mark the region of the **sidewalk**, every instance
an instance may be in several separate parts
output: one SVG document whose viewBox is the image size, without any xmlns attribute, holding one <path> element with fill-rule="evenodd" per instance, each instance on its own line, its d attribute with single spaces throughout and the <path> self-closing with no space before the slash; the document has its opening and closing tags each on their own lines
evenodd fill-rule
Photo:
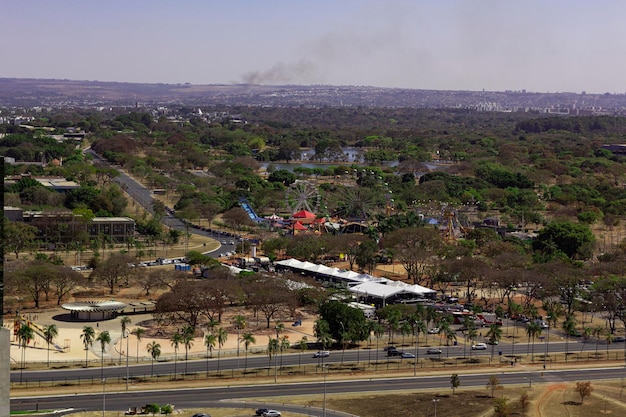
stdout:
<svg viewBox="0 0 626 417">
<path fill-rule="evenodd" d="M 109 330 L 112 342 L 106 347 L 104 355 L 105 361 L 109 360 L 118 362 L 121 354 L 121 360 L 125 363 L 128 349 L 130 362 L 150 361 L 151 357 L 147 349 L 148 344 L 155 342 L 160 345 L 162 359 L 174 356 L 175 350 L 168 337 L 142 337 L 138 345 L 136 335 L 131 334 L 128 340 L 122 338 L 121 332 L 120 315 L 115 319 L 99 321 L 69 321 L 69 312 L 60 308 L 30 316 L 34 323 L 40 326 L 55 324 L 58 329 L 58 335 L 53 342 L 64 350 L 59 351 L 51 344 L 48 352 L 46 341 L 41 337 L 36 335 L 23 352 L 13 332 L 13 321 L 6 317 L 4 326 L 11 331 L 11 343 L 10 356 L 12 365 L 20 365 L 23 353 L 25 363 L 47 362 L 49 354 L 50 363 L 84 362 L 86 355 L 81 337 L 84 326 L 92 326 L 96 332 L 96 338 L 100 331 Z M 305 335 L 310 342 L 314 342 L 313 332 L 314 318 L 309 318 L 302 321 L 302 326 L 292 327 L 290 322 L 286 322 L 284 334 L 288 336 L 291 343 L 295 344 Z M 132 332 L 135 328 L 150 329 L 145 324 L 154 319 L 151 313 L 127 315 L 132 321 L 126 328 Z M 204 357 L 206 350 L 204 334 L 195 338 L 188 352 L 189 357 Z M 249 353 L 265 351 L 270 337 L 275 337 L 275 332 L 270 335 L 257 334 L 253 333 L 257 342 L 249 348 Z M 236 354 L 237 348 L 237 333 L 229 333 L 226 343 L 222 346 L 221 355 L 226 356 Z M 87 355 L 88 361 L 101 361 L 101 351 L 99 342 L 94 341 Z M 178 355 L 184 354 L 184 347 L 179 346 Z M 213 356 L 217 354 L 217 345 L 213 350 Z M 240 351 L 244 349 L 241 342 Z"/>
</svg>

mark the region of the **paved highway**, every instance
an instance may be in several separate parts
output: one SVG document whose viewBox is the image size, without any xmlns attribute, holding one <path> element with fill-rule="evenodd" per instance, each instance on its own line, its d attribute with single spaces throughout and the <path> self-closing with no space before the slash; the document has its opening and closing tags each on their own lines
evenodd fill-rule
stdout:
<svg viewBox="0 0 626 417">
<path fill-rule="evenodd" d="M 154 214 L 153 201 L 153 197 L 150 190 L 118 168 L 110 164 L 109 162 L 102 158 L 90 148 L 83 151 L 92 157 L 96 165 L 117 170 L 119 175 L 112 179 L 114 182 L 121 186 L 133 200 L 140 205 L 151 214 Z M 220 253 L 236 251 L 236 244 L 230 244 L 232 237 L 214 232 L 209 232 L 191 227 L 188 232 L 216 239 L 222 243 L 219 249 L 208 254 L 213 257 L 218 257 Z M 165 213 L 162 223 L 171 228 L 182 231 L 187 231 L 187 225 L 169 213 Z"/>
<path fill-rule="evenodd" d="M 325 389 L 328 394 L 351 392 L 391 391 L 398 392 L 412 390 L 450 390 L 450 375 L 446 374 L 441 376 L 383 379 L 372 379 L 345 381 L 329 381 L 325 384 L 321 376 L 318 382 L 287 384 L 273 384 L 173 390 L 130 392 L 106 392 L 106 384 L 102 393 L 80 395 L 74 394 L 46 397 L 12 398 L 11 403 L 11 411 L 18 411 L 38 409 L 57 409 L 69 407 L 82 410 L 102 410 L 103 396 L 107 404 L 106 410 L 124 411 L 130 406 L 137 406 L 152 403 L 173 403 L 178 408 L 216 407 L 216 401 L 257 398 L 261 401 L 271 400 L 273 396 L 321 395 Z M 497 375 L 501 385 L 551 383 L 567 381 L 581 381 L 605 379 L 618 379 L 626 377 L 626 368 L 596 368 L 576 370 L 553 370 L 541 372 L 509 372 L 466 374 L 460 374 L 461 387 L 485 387 L 490 375 Z M 311 415 L 322 416 L 321 410 L 310 410 Z M 254 402 L 251 409 L 258 405 Z"/>
<path fill-rule="evenodd" d="M 105 378 L 124 379 L 128 371 L 125 366 L 113 366 L 103 368 L 94 366 L 89 368 L 44 370 L 40 371 L 11 371 L 11 382 L 34 383 L 45 381 L 74 380 L 79 378 L 85 380 Z M 414 359 L 388 358 L 382 349 L 376 350 L 360 349 L 359 351 L 347 350 L 344 355 L 341 350 L 331 352 L 330 356 L 323 359 L 323 363 L 379 363 L 380 372 L 386 371 L 388 360 L 390 369 L 413 369 Z M 179 359 L 176 364 L 172 361 L 154 364 L 154 375 L 168 376 L 173 374 L 175 367 L 178 374 L 182 372 L 204 374 L 207 369 L 207 361 L 203 359 L 185 362 Z M 449 349 L 449 361 L 457 361 L 461 366 L 463 362 L 463 349 L 460 345 L 448 348 L 442 347 L 442 355 L 428 355 L 425 348 L 419 348 L 418 357 L 422 360 L 419 366 L 428 369 L 434 366 L 442 367 L 422 359 L 446 359 L 446 354 Z M 583 352 L 591 357 L 595 352 L 596 346 L 592 343 L 549 343 L 549 354 L 563 353 L 567 345 L 570 354 Z M 313 358 L 311 351 L 301 354 L 286 354 L 278 358 L 283 367 L 292 366 L 296 367 L 300 364 L 322 364 L 321 359 Z M 524 343 L 513 346 L 508 344 L 495 347 L 494 361 L 498 362 L 500 358 L 497 352 L 502 351 L 503 360 L 509 360 L 506 356 L 512 354 L 513 349 L 516 355 L 526 355 L 528 345 Z M 249 355 L 247 361 L 247 369 L 274 368 L 276 355 L 270 365 L 268 355 Z M 232 369 L 243 369 L 245 361 L 243 354 L 239 359 L 235 357 L 220 358 L 219 363 L 220 371 L 225 373 Z M 130 378 L 139 378 L 151 374 L 151 364 L 129 366 L 128 373 Z M 219 367 L 215 351 L 214 358 L 208 360 L 208 370 L 214 374 Z M 622 344 L 611 344 L 608 351 L 616 355 L 626 347 Z M 535 344 L 535 362 L 545 351 L 545 344 Z M 491 349 L 479 351 L 471 351 L 471 356 L 490 357 Z M 598 352 L 604 356 L 606 352 L 606 345 L 601 345 Z M 526 364 L 531 358 L 522 356 L 520 361 Z M 407 352 L 415 353 L 415 348 L 407 348 Z M 571 354 L 570 362 L 575 363 L 575 358 Z M 465 352 L 468 359 L 470 350 L 468 347 Z"/>
</svg>

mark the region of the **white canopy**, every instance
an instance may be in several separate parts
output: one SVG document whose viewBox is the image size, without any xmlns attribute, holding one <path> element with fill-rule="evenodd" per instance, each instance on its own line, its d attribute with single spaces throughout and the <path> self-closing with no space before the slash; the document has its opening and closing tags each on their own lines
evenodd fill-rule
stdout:
<svg viewBox="0 0 626 417">
<path fill-rule="evenodd" d="M 320 264 L 315 264 L 308 262 L 302 262 L 295 259 L 290 259 L 276 262 L 277 265 L 328 277 L 351 284 L 356 284 L 355 288 L 364 288 L 362 294 L 383 298 L 400 293 L 405 293 L 414 295 L 423 296 L 437 292 L 422 286 L 409 284 L 367 274 L 362 274 L 352 271 L 335 268 L 331 268 Z M 371 285 L 360 287 L 365 284 L 377 284 Z M 352 292 L 358 293 L 359 289 Z M 370 287 L 374 291 L 369 291 Z M 378 295 L 379 293 L 384 295 Z"/>
</svg>

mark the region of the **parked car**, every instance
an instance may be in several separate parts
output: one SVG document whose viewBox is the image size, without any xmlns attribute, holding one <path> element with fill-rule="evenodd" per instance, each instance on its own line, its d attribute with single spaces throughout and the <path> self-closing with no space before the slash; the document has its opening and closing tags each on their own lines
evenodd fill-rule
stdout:
<svg viewBox="0 0 626 417">
<path fill-rule="evenodd" d="M 433 329 L 429 329 L 428 332 L 430 334 L 438 334 L 440 330 L 439 328 L 431 328 Z"/>
<path fill-rule="evenodd" d="M 438 348 L 430 348 L 428 349 L 427 350 L 427 354 L 441 354 L 442 352 L 442 350 Z"/>
<path fill-rule="evenodd" d="M 401 355 L 402 358 L 415 358 L 415 355 L 411 353 L 407 352 L 402 352 Z"/>
<path fill-rule="evenodd" d="M 256 416 L 263 416 L 265 412 L 269 411 L 270 410 L 266 408 L 260 408 L 256 410 L 255 413 Z"/>
<path fill-rule="evenodd" d="M 282 414 L 278 411 L 274 410 L 267 410 L 263 415 L 263 417 L 280 417 L 281 415 Z"/>
<path fill-rule="evenodd" d="M 624 336 L 615 336 L 612 341 L 613 343 L 620 342 L 624 342 L 626 341 L 626 337 Z"/>
<path fill-rule="evenodd" d="M 328 357 L 330 356 L 330 352 L 328 351 L 319 351 L 315 353 L 314 352 L 313 358 Z"/>
<path fill-rule="evenodd" d="M 478 343 L 471 346 L 472 351 L 473 350 L 485 350 L 487 349 L 487 345 L 484 343 Z"/>
</svg>

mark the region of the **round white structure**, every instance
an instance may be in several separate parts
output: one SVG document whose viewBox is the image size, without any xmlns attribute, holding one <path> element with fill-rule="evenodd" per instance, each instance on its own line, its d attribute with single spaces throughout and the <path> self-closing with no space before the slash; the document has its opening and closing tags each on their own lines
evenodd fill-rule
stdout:
<svg viewBox="0 0 626 417">
<path fill-rule="evenodd" d="M 66 303 L 62 305 L 62 308 L 69 311 L 72 319 L 86 321 L 105 320 L 114 318 L 127 307 L 127 304 L 121 302 L 110 300 L 112 301 L 86 301 Z"/>
</svg>

